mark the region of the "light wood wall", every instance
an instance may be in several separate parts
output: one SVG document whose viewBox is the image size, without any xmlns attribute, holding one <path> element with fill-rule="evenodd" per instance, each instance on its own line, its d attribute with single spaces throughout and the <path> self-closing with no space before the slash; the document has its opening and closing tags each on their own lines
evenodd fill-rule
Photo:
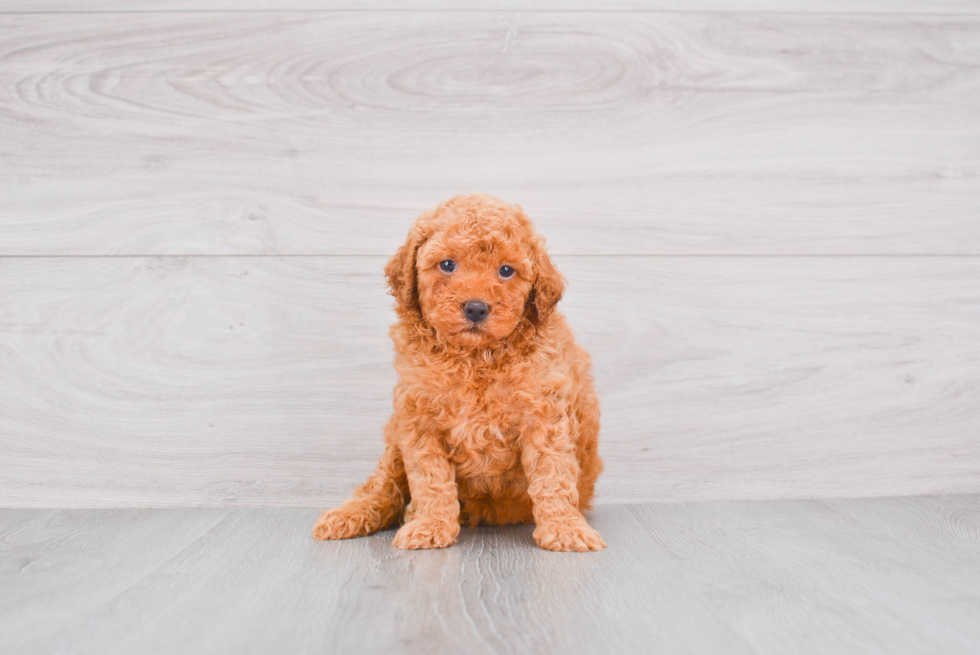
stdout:
<svg viewBox="0 0 980 655">
<path fill-rule="evenodd" d="M 772 3 L 705 1 L 682 13 L 669 3 L 574 4 L 486 5 L 503 11 L 452 11 L 453 2 L 419 2 L 396 12 L 383 3 L 249 2 L 238 6 L 259 11 L 202 11 L 199 1 L 0 1 L 0 506 L 328 505 L 368 475 L 379 452 L 394 379 L 386 327 L 393 318 L 380 269 L 417 213 L 458 192 L 484 191 L 521 204 L 537 223 L 571 286 L 561 307 L 593 358 L 604 411 L 599 502 L 980 492 L 980 20 L 977 3 L 864 0 L 847 6 L 796 0 L 774 14 Z"/>
</svg>

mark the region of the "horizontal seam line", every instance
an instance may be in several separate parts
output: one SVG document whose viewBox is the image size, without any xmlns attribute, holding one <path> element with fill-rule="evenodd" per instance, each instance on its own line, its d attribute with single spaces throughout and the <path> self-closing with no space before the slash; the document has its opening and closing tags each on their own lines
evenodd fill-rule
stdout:
<svg viewBox="0 0 980 655">
<path fill-rule="evenodd" d="M 83 10 L 0 11 L 0 15 L 74 15 L 97 14 L 262 14 L 367 13 L 418 14 L 427 13 L 490 14 L 513 13 L 590 14 L 701 14 L 736 15 L 836 16 L 872 16 L 917 18 L 938 17 L 979 17 L 980 12 L 935 11 L 931 12 L 820 11 L 752 10 L 687 10 L 663 8 L 659 9 L 556 9 L 552 8 L 528 9 L 527 8 L 469 9 L 428 8 L 408 9 L 386 8 L 367 9 L 362 8 L 306 9 L 176 9 L 150 10 L 137 9 Z"/>
<path fill-rule="evenodd" d="M 921 253 L 808 253 L 775 254 L 727 253 L 677 254 L 607 253 L 571 253 L 549 252 L 552 256 L 566 258 L 744 258 L 937 258 L 980 258 L 980 253 L 957 253 L 943 254 Z M 135 258 L 325 258 L 389 257 L 394 253 L 341 253 L 265 254 L 234 253 L 220 254 L 166 253 L 152 253 L 150 254 L 0 254 L 0 259 L 112 259 Z"/>
</svg>

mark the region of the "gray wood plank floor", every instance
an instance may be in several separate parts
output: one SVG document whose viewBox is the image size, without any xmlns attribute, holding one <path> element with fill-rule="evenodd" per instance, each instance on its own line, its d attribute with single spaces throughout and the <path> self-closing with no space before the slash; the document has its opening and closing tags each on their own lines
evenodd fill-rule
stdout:
<svg viewBox="0 0 980 655">
<path fill-rule="evenodd" d="M 742 653 L 784 655 L 791 653 L 974 654 L 980 636 L 980 496 L 949 496 L 857 500 L 730 502 L 599 507 L 590 518 L 609 543 L 607 551 L 591 554 L 554 554 L 534 548 L 529 526 L 465 529 L 457 546 L 442 551 L 402 552 L 391 547 L 392 532 L 345 542 L 313 542 L 308 533 L 317 511 L 308 509 L 0 510 L 0 650 L 6 653 L 183 653 L 566 653 Z"/>
</svg>

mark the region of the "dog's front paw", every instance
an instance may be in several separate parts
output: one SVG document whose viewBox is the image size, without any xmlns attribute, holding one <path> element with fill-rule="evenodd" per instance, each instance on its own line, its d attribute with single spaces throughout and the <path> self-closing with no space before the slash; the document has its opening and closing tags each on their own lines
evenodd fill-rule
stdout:
<svg viewBox="0 0 980 655">
<path fill-rule="evenodd" d="M 574 551 L 578 552 L 595 551 L 605 548 L 606 544 L 599 533 L 586 523 L 583 518 L 570 521 L 562 520 L 549 521 L 536 527 L 533 536 L 537 544 L 544 549 L 554 551 Z"/>
<path fill-rule="evenodd" d="M 402 549 L 423 549 L 448 547 L 456 542 L 460 528 L 459 524 L 435 520 L 413 519 L 401 527 L 394 538 L 393 545 Z"/>
<path fill-rule="evenodd" d="M 314 539 L 327 540 L 345 539 L 369 535 L 376 530 L 368 516 L 363 512 L 348 506 L 342 506 L 331 510 L 323 512 L 313 528 L 312 535 Z"/>
</svg>

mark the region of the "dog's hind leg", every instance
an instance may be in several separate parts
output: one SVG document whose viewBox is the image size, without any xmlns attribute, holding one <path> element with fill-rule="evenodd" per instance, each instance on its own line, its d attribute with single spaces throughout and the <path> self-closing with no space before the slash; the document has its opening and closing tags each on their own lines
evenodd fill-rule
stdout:
<svg viewBox="0 0 980 655">
<path fill-rule="evenodd" d="M 396 444 L 389 444 L 379 461 L 377 469 L 364 484 L 355 489 L 353 496 L 337 508 L 323 512 L 314 527 L 311 535 L 318 540 L 341 539 L 365 536 L 392 526 L 402 517 L 408 495 L 408 486 L 400 450 Z"/>
</svg>

